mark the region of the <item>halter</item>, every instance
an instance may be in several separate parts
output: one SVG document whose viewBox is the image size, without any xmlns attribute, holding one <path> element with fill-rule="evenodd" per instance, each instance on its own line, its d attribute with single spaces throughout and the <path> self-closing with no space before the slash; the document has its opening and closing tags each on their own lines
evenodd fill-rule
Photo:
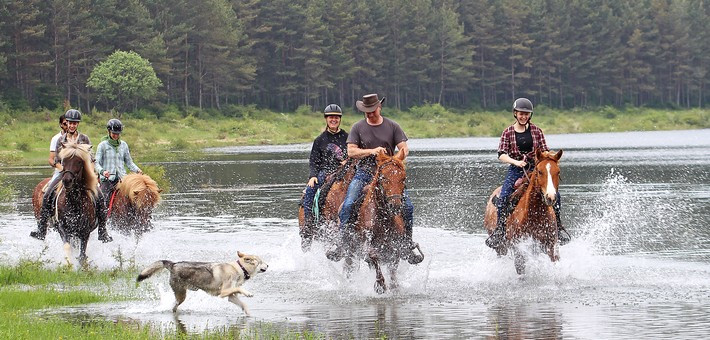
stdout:
<svg viewBox="0 0 710 340">
<path fill-rule="evenodd" d="M 396 166 L 397 162 L 396 164 L 393 159 L 391 159 L 387 161 L 378 166 L 377 171 L 377 183 L 376 190 L 384 194 L 384 189 L 382 185 L 381 184 L 381 180 L 384 180 L 384 176 L 381 172 L 380 169 L 384 168 L 384 166 L 389 164 L 390 163 L 395 163 Z M 385 196 L 385 202 L 386 204 L 389 200 L 396 199 L 401 200 L 403 199 L 403 195 L 399 194 L 393 194 L 395 195 Z"/>
</svg>

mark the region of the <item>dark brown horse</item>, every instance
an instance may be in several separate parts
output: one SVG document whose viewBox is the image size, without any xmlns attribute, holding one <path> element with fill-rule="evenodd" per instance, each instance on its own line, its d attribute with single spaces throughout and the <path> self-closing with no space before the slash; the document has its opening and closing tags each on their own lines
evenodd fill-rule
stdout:
<svg viewBox="0 0 710 340">
<path fill-rule="evenodd" d="M 404 160 L 404 154 L 401 150 L 394 156 L 379 154 L 376 159 L 377 165 L 372 182 L 363 188 L 364 197 L 354 224 L 354 234 L 351 238 L 350 246 L 346 246 L 345 265 L 346 272 L 351 272 L 353 264 L 353 260 L 359 256 L 363 256 L 370 267 L 375 269 L 376 273 L 375 291 L 382 294 L 387 288 L 380 264 L 386 264 L 389 270 L 391 283 L 389 288 L 397 288 L 397 282 L 396 273 L 400 259 L 407 258 L 411 252 L 408 248 L 409 239 L 406 235 L 405 224 L 402 214 L 404 205 L 404 195 L 406 176 Z"/>
<path fill-rule="evenodd" d="M 159 202 L 161 198 L 160 194 L 162 190 L 159 189 L 156 182 L 147 175 L 135 173 L 131 173 L 123 177 L 116 187 L 113 197 L 109 199 L 109 205 L 108 219 L 113 228 L 125 233 L 133 233 L 138 237 L 144 233 L 152 229 L 152 212 Z"/>
<path fill-rule="evenodd" d="M 338 168 L 338 170 L 329 176 L 321 188 L 321 196 L 326 190 L 325 199 L 320 199 L 321 205 L 319 211 L 319 216 L 315 216 L 316 222 L 307 226 L 305 222 L 305 216 L 303 202 L 299 205 L 299 211 L 298 215 L 302 249 L 304 252 L 309 250 L 313 240 L 318 239 L 327 243 L 332 243 L 333 239 L 338 235 L 338 212 L 344 200 L 349 185 L 355 173 L 357 163 L 356 159 L 348 158 L 345 163 Z"/>
<path fill-rule="evenodd" d="M 67 265 L 71 265 L 71 239 L 78 239 L 80 251 L 79 260 L 82 265 L 86 265 L 86 249 L 90 233 L 96 228 L 95 199 L 97 199 L 98 181 L 92 163 L 90 153 L 91 146 L 86 144 L 67 143 L 58 155 L 64 168 L 61 174 L 61 185 L 59 185 L 56 201 L 56 228 L 59 233 L 64 244 L 65 257 Z M 42 188 L 49 179 L 45 179 L 36 186 L 32 201 L 36 219 L 38 219 L 42 201 Z"/>
<path fill-rule="evenodd" d="M 521 251 L 515 248 L 523 238 L 529 237 L 537 242 L 553 262 L 559 260 L 559 250 L 557 245 L 558 237 L 558 227 L 553 206 L 556 202 L 559 185 L 560 168 L 558 164 L 563 152 L 561 149 L 556 153 L 547 151 L 543 152 L 537 150 L 536 155 L 536 164 L 534 170 L 530 173 L 529 182 L 522 185 L 511 195 L 510 200 L 519 201 L 506 221 L 506 241 L 503 247 L 496 249 L 499 255 L 506 254 L 508 249 L 514 250 L 516 272 L 520 274 L 524 273 L 525 261 Z M 490 196 L 487 203 L 484 219 L 484 226 L 490 235 L 496 227 L 497 211 L 494 201 L 501 191 L 499 186 Z"/>
</svg>

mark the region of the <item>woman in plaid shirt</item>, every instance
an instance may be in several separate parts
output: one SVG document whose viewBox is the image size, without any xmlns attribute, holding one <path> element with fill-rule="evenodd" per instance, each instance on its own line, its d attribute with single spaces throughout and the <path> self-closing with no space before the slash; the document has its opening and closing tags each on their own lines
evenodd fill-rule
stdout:
<svg viewBox="0 0 710 340">
<path fill-rule="evenodd" d="M 96 155 L 95 169 L 100 179 L 100 191 L 105 201 L 105 207 L 108 208 L 111 195 L 121 178 L 126 175 L 126 167 L 132 171 L 141 174 L 143 173 L 139 167 L 134 163 L 131 157 L 128 145 L 125 141 L 119 139 L 123 129 L 123 126 L 119 119 L 110 119 L 107 124 L 107 129 L 108 133 L 98 145 Z"/>
<path fill-rule="evenodd" d="M 504 240 L 505 232 L 505 222 L 511 211 L 508 206 L 508 197 L 513 193 L 515 182 L 524 176 L 524 169 L 529 172 L 534 168 L 535 150 L 549 151 L 543 132 L 540 128 L 530 122 L 533 112 L 533 104 L 528 98 L 517 98 L 513 104 L 513 115 L 516 122 L 504 130 L 501 137 L 498 149 L 498 159 L 505 163 L 510 164 L 502 186 L 498 202 L 497 227 L 486 241 L 486 245 L 492 248 L 498 248 Z M 561 233 L 560 210 L 560 199 L 558 191 L 558 197 L 553 207 L 555 212 L 558 224 L 558 238 L 563 245 L 569 242 L 570 238 L 566 232 Z"/>
</svg>

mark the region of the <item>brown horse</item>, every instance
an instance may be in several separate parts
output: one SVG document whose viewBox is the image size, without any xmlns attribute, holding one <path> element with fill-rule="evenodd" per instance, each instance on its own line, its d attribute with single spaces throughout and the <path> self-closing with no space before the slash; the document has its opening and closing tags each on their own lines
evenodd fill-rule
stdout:
<svg viewBox="0 0 710 340">
<path fill-rule="evenodd" d="M 345 265 L 346 272 L 352 271 L 353 259 L 358 256 L 364 256 L 366 261 L 376 272 L 375 292 L 382 293 L 387 289 L 380 264 L 386 264 L 389 270 L 391 282 L 389 288 L 397 288 L 396 272 L 400 259 L 407 258 L 411 252 L 408 248 L 409 240 L 406 234 L 404 219 L 402 215 L 404 204 L 404 195 L 406 176 L 403 151 L 399 151 L 396 155 L 378 154 L 376 159 L 377 165 L 372 182 L 363 188 L 363 200 L 358 210 L 358 214 L 354 224 L 354 235 L 352 235 L 350 245 L 346 246 Z M 423 252 L 417 247 L 423 259 Z"/>
<path fill-rule="evenodd" d="M 151 222 L 153 210 L 161 200 L 160 194 L 162 190 L 158 188 L 157 183 L 147 175 L 135 173 L 126 175 L 122 178 L 116 187 L 113 197 L 109 199 L 109 206 L 108 218 L 112 226 L 123 233 L 128 233 L 132 232 L 138 237 L 144 233 L 152 229 L 153 226 Z"/>
<path fill-rule="evenodd" d="M 553 207 L 556 202 L 560 176 L 559 160 L 563 153 L 562 149 L 555 153 L 548 151 L 542 152 L 538 150 L 536 154 L 536 165 L 529 178 L 529 183 L 525 183 L 510 196 L 511 201 L 519 201 L 506 221 L 506 244 L 496 250 L 499 255 L 504 255 L 510 247 L 514 251 L 516 271 L 520 274 L 524 273 L 525 261 L 521 251 L 515 248 L 524 237 L 529 237 L 536 241 L 547 254 L 553 262 L 559 260 L 557 224 Z M 490 196 L 487 202 L 484 220 L 484 226 L 490 235 L 496 227 L 497 215 L 497 209 L 494 202 L 502 189 L 498 186 Z"/>
<path fill-rule="evenodd" d="M 327 191 L 325 198 L 318 201 L 323 203 L 321 204 L 319 216 L 315 216 L 316 223 L 306 225 L 303 201 L 299 206 L 299 211 L 298 216 L 302 250 L 305 252 L 309 250 L 313 239 L 319 239 L 327 243 L 331 243 L 334 238 L 338 235 L 338 212 L 344 200 L 349 185 L 355 173 L 357 163 L 356 159 L 348 158 L 346 162 L 337 169 L 333 174 L 329 175 L 325 182 L 321 188 L 321 196 L 324 191 Z"/>
<path fill-rule="evenodd" d="M 64 145 L 59 155 L 64 168 L 61 174 L 61 185 L 59 185 L 56 201 L 56 227 L 64 244 L 65 258 L 67 265 L 71 265 L 71 239 L 77 239 L 80 243 L 80 251 L 79 260 L 82 265 L 86 265 L 86 249 L 90 233 L 96 228 L 95 199 L 97 199 L 98 181 L 92 163 L 90 153 L 91 146 L 87 144 L 68 143 Z M 38 219 L 42 201 L 42 189 L 49 179 L 45 179 L 35 188 L 32 201 L 36 219 Z"/>
</svg>

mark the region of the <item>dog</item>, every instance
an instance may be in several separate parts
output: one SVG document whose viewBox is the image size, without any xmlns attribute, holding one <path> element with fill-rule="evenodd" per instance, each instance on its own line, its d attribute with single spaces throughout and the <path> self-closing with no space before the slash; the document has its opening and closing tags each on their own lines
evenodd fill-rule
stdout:
<svg viewBox="0 0 710 340">
<path fill-rule="evenodd" d="M 150 277 L 155 273 L 163 269 L 168 269 L 170 273 L 170 284 L 176 299 L 173 309 L 173 313 L 177 313 L 177 308 L 186 299 L 186 290 L 202 290 L 213 296 L 227 297 L 229 301 L 239 306 L 248 317 L 250 315 L 246 306 L 238 297 L 238 293 L 250 298 L 254 295 L 241 287 L 244 282 L 259 272 L 265 272 L 269 265 L 257 256 L 245 254 L 237 251 L 238 257 L 236 261 L 223 263 L 209 262 L 173 262 L 166 260 L 157 261 L 142 270 L 135 281 L 140 282 Z"/>
</svg>

